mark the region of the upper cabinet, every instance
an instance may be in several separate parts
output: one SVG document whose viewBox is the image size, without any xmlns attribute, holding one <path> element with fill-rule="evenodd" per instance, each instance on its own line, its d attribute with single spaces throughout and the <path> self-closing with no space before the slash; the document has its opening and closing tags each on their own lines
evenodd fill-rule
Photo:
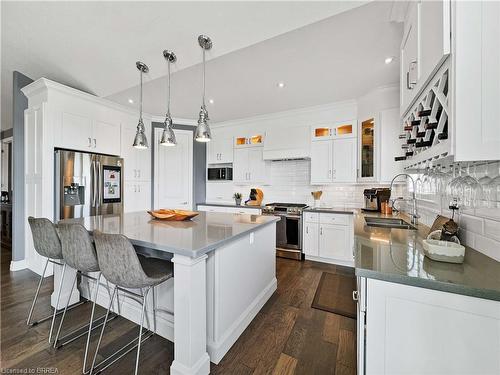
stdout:
<svg viewBox="0 0 500 375">
<path fill-rule="evenodd" d="M 352 182 L 356 182 L 356 164 L 357 157 L 356 152 L 357 148 L 356 142 L 356 138 L 348 138 L 346 139 L 338 139 L 317 141 L 312 143 L 311 148 L 311 184 L 324 184 L 342 182 L 347 183 Z"/>
<path fill-rule="evenodd" d="M 235 184 L 245 185 L 248 184 L 261 184 L 265 182 L 266 178 L 266 165 L 262 155 L 263 149 L 262 147 L 256 147 L 252 148 L 248 147 L 246 148 L 234 149 L 233 174 L 233 180 Z"/>
<path fill-rule="evenodd" d="M 332 124 L 318 125 L 311 127 L 311 138 L 313 141 L 320 140 L 342 138 L 356 137 L 357 133 L 357 120 L 353 119 L 355 120 L 350 120 L 338 122 Z"/>
<path fill-rule="evenodd" d="M 309 126 L 292 126 L 286 128 L 282 127 L 267 129 L 264 145 L 263 156 L 265 160 L 296 159 L 310 157 L 310 147 Z"/>
<path fill-rule="evenodd" d="M 375 136 L 375 118 L 370 118 L 360 122 L 359 153 L 360 166 L 359 175 L 359 179 L 371 181 L 375 180 L 376 176 L 376 169 Z"/>
<path fill-rule="evenodd" d="M 101 121 L 86 115 L 82 115 L 69 112 L 61 112 L 61 128 L 60 136 L 55 138 L 55 145 L 59 147 L 74 150 L 114 155 L 120 155 L 120 123 L 113 123 L 106 121 Z"/>
<path fill-rule="evenodd" d="M 235 137 L 234 142 L 234 148 L 239 148 L 254 147 L 263 146 L 264 142 L 264 134 L 254 134 L 256 135 L 246 136 L 239 136 Z"/>
<path fill-rule="evenodd" d="M 233 163 L 233 137 L 220 134 L 214 129 L 212 132 L 212 139 L 207 145 L 207 164 L 212 164 Z"/>
<path fill-rule="evenodd" d="M 124 159 L 124 180 L 149 181 L 151 180 L 151 149 L 137 149 L 132 146 L 136 131 L 135 117 L 130 119 L 130 121 L 122 122 L 122 129 L 121 146 L 122 152 L 120 156 Z M 151 122 L 148 120 L 144 120 L 147 135 L 151 135 Z"/>
<path fill-rule="evenodd" d="M 442 0 L 440 1 L 432 1 L 410 2 L 405 24 L 402 42 L 400 50 L 400 75 L 401 115 L 405 112 L 442 63 L 450 53 L 451 39 L 450 8 L 450 0 Z"/>
</svg>

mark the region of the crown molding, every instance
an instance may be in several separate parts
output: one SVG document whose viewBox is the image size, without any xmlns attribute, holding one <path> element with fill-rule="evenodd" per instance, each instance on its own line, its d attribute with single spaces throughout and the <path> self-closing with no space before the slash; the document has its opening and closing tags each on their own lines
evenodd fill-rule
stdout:
<svg viewBox="0 0 500 375">
<path fill-rule="evenodd" d="M 307 114 L 312 113 L 339 109 L 352 106 L 357 108 L 357 104 L 356 100 L 346 100 L 337 102 L 313 106 L 300 108 L 278 112 L 238 119 L 233 120 L 229 120 L 213 124 L 212 126 L 215 128 L 230 126 L 240 125 L 254 122 L 262 120 L 267 120 L 278 119 L 286 117 L 295 116 L 301 114 Z"/>
</svg>

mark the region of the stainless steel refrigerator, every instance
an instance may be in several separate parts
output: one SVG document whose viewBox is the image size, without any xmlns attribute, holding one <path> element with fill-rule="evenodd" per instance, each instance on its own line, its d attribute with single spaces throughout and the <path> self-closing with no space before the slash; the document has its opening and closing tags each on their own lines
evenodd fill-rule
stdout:
<svg viewBox="0 0 500 375">
<path fill-rule="evenodd" d="M 57 220 L 90 216 L 121 213 L 123 209 L 123 159 L 105 155 L 63 150 L 55 150 L 55 216 Z"/>
</svg>

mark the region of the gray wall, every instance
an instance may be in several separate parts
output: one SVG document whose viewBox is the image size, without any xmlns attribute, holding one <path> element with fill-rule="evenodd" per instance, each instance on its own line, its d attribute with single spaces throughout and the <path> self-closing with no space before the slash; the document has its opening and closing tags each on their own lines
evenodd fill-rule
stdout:
<svg viewBox="0 0 500 375">
<path fill-rule="evenodd" d="M 28 101 L 20 89 L 34 81 L 20 72 L 14 71 L 13 74 L 13 165 L 13 192 L 12 196 L 13 202 L 13 218 L 12 261 L 24 260 L 25 255 L 24 229 L 24 194 L 25 190 L 24 177 L 24 110 L 28 108 Z"/>
<path fill-rule="evenodd" d="M 195 210 L 198 203 L 205 203 L 206 195 L 206 143 L 204 143 L 193 141 L 193 202 Z M 154 149 L 156 145 L 154 141 L 154 130 L 157 128 L 163 128 L 163 123 L 153 122 L 152 125 L 152 131 L 150 140 L 152 156 L 151 158 L 152 162 L 152 169 L 151 174 L 154 180 Z M 174 129 L 191 131 L 194 138 L 194 132 L 196 128 L 194 126 L 173 124 Z M 154 200 L 154 188 L 152 183 L 152 207 Z"/>
</svg>

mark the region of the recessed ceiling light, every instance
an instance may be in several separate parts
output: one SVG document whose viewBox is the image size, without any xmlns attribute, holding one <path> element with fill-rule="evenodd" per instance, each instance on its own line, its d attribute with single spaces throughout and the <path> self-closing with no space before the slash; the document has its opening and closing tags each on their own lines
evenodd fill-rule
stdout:
<svg viewBox="0 0 500 375">
<path fill-rule="evenodd" d="M 212 104 L 214 104 L 214 99 L 209 99 L 209 103 Z"/>
<path fill-rule="evenodd" d="M 133 99 L 128 99 L 128 101 L 131 105 L 132 104 L 134 103 Z"/>
<path fill-rule="evenodd" d="M 394 58 L 391 56 L 387 57 L 385 59 L 385 64 L 390 64 L 393 60 Z"/>
<path fill-rule="evenodd" d="M 284 82 L 280 82 L 276 85 L 280 88 L 284 88 L 285 87 L 285 83 Z"/>
</svg>

